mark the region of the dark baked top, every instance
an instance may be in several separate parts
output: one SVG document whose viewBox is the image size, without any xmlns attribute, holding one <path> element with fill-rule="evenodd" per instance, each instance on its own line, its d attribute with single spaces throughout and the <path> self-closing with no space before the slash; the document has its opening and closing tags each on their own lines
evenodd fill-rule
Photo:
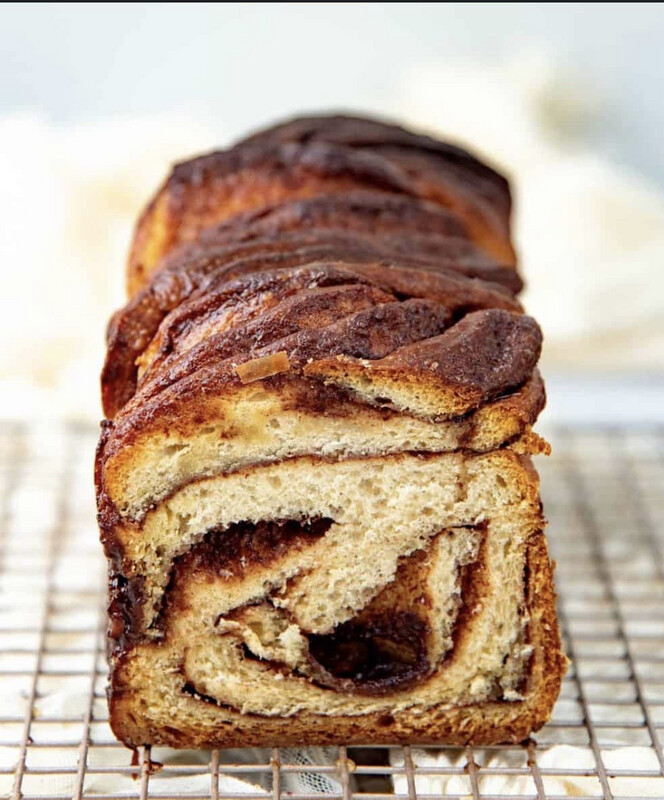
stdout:
<svg viewBox="0 0 664 800">
<path fill-rule="evenodd" d="M 345 195 L 356 190 L 405 198 L 425 200 L 451 212 L 459 229 L 480 249 L 507 267 L 515 264 L 509 233 L 511 202 L 507 180 L 463 150 L 384 122 L 343 116 L 322 116 L 294 120 L 243 140 L 228 150 L 217 151 L 177 164 L 139 221 L 129 260 L 128 286 L 131 295 L 145 284 L 146 279 L 168 253 L 185 243 L 195 241 L 203 230 L 243 212 L 257 210 L 271 204 L 326 195 Z M 441 215 L 426 222 L 426 232 L 449 234 L 449 222 Z"/>
<path fill-rule="evenodd" d="M 256 134 L 226 151 L 215 152 L 177 165 L 139 223 L 129 268 L 139 287 L 109 324 L 107 357 L 102 376 L 103 403 L 117 439 L 163 414 L 172 415 L 192 398 L 230 391 L 243 383 L 240 365 L 284 353 L 288 369 L 264 377 L 268 386 L 304 380 L 312 399 L 333 391 L 353 397 L 353 381 L 401 382 L 447 398 L 436 415 L 444 418 L 465 413 L 523 387 L 533 376 L 542 343 L 539 327 L 521 308 L 515 297 L 523 284 L 514 266 L 509 234 L 510 193 L 506 180 L 463 150 L 385 123 L 357 118 L 334 116 L 301 118 Z M 162 252 L 155 265 L 137 277 L 135 255 Z"/>
</svg>

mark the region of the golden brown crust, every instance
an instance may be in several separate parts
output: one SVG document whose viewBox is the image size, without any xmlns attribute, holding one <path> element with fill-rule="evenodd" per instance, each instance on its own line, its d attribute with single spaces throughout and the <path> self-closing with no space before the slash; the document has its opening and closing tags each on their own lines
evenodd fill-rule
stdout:
<svg viewBox="0 0 664 800">
<path fill-rule="evenodd" d="M 525 383 L 534 371 L 541 349 L 541 331 L 532 318 L 495 309 L 472 312 L 444 332 L 401 347 L 382 357 L 358 357 L 348 353 L 315 360 L 304 367 L 305 374 L 360 392 L 371 392 L 370 397 L 390 396 L 393 389 L 401 396 L 411 391 L 416 396 L 421 413 L 437 418 L 462 415 L 501 395 L 506 394 Z"/>
<path fill-rule="evenodd" d="M 467 153 L 382 123 L 358 119 L 321 117 L 311 120 L 307 130 L 289 124 L 258 135 L 226 151 L 218 151 L 178 165 L 139 221 L 129 261 L 128 292 L 132 297 L 162 258 L 180 244 L 196 239 L 202 230 L 237 213 L 279 201 L 368 189 L 429 200 L 450 209 L 480 247 L 510 266 L 516 260 L 509 239 L 510 197 L 506 181 Z"/>
<path fill-rule="evenodd" d="M 277 265 L 270 254 L 258 253 L 238 259 L 227 251 L 220 256 L 177 263 L 158 272 L 146 287 L 131 300 L 125 309 L 115 315 L 109 327 L 107 356 L 102 375 L 102 396 L 106 415 L 113 418 L 135 392 L 137 376 L 137 361 L 152 340 L 156 342 L 152 347 L 167 350 L 184 323 L 190 328 L 201 313 L 214 314 L 235 295 L 243 296 L 261 291 L 269 280 L 275 287 L 280 283 L 288 283 L 290 274 L 302 263 L 311 274 L 313 261 L 316 272 L 302 288 L 343 283 L 371 283 L 394 295 L 391 299 L 415 297 L 433 300 L 446 306 L 454 313 L 489 307 L 519 310 L 520 306 L 501 285 L 466 276 L 445 268 L 429 269 L 410 267 L 406 259 L 373 261 L 367 259 L 373 252 L 356 249 L 348 240 L 343 244 L 331 242 L 328 250 L 312 247 L 297 248 L 279 256 Z M 334 261 L 320 259 L 326 252 L 334 256 Z M 274 266 L 286 275 L 277 275 Z M 281 240 L 280 247 L 290 243 Z M 294 276 L 305 273 L 302 268 Z M 162 344 L 155 344 L 160 336 Z"/>
<path fill-rule="evenodd" d="M 296 118 L 253 135 L 246 140 L 250 144 L 270 141 L 308 143 L 323 142 L 351 147 L 390 157 L 410 174 L 423 178 L 423 182 L 434 177 L 442 179 L 439 185 L 432 189 L 433 199 L 451 208 L 461 218 L 470 210 L 471 226 L 475 224 L 474 215 L 479 214 L 482 222 L 477 225 L 478 231 L 486 224 L 493 232 L 506 233 L 509 240 L 509 219 L 511 204 L 509 186 L 504 177 L 461 148 L 425 135 L 414 133 L 388 121 L 336 114 Z M 514 263 L 514 254 L 510 244 L 503 241 L 494 245 L 508 263 Z M 486 201 L 486 206 L 478 202 L 478 197 Z"/>
<path fill-rule="evenodd" d="M 538 355 L 539 328 L 528 318 L 498 309 L 519 307 L 507 297 L 475 283 L 448 276 L 423 274 L 386 265 L 333 265 L 319 264 L 296 270 L 260 273 L 210 290 L 192 302 L 182 304 L 165 318 L 148 348 L 136 362 L 143 369 L 136 397 L 128 404 L 122 415 L 180 380 L 191 378 L 207 367 L 206 379 L 227 382 L 231 365 L 277 350 L 286 350 L 294 366 L 338 354 L 378 360 L 394 353 L 393 361 L 404 344 L 431 339 L 448 329 L 464 331 L 468 324 L 462 321 L 454 325 L 454 319 L 466 311 L 495 307 L 491 316 L 482 317 L 477 325 L 492 331 L 485 343 L 476 337 L 476 351 L 497 346 L 507 356 L 520 346 L 521 341 L 497 341 L 493 329 L 499 323 L 507 330 L 510 319 L 517 328 L 533 332 L 518 375 L 506 375 L 490 390 L 496 395 L 523 383 L 533 369 Z M 417 355 L 410 351 L 404 354 L 403 368 L 408 372 L 419 369 Z M 475 384 L 483 383 L 486 377 L 478 368 L 470 379 Z M 408 287 L 415 297 L 403 296 Z M 457 373 L 465 365 L 457 364 Z"/>
</svg>

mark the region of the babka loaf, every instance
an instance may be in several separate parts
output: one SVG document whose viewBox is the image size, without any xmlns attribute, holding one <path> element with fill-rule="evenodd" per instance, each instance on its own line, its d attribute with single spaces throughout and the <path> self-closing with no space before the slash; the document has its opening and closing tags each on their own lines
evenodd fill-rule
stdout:
<svg viewBox="0 0 664 800">
<path fill-rule="evenodd" d="M 489 744 L 521 741 L 548 719 L 565 669 L 533 456 L 549 448 L 530 428 L 544 405 L 544 388 L 537 369 L 542 333 L 516 300 L 521 285 L 509 236 L 510 196 L 506 180 L 462 150 L 381 122 L 343 117 L 296 119 L 245 140 L 234 147 L 177 165 L 139 221 L 128 264 L 129 303 L 112 318 L 101 385 L 105 415 L 95 466 L 100 530 L 109 564 L 110 720 L 116 735 L 128 745 L 163 744 L 177 747 L 432 742 Z"/>
</svg>

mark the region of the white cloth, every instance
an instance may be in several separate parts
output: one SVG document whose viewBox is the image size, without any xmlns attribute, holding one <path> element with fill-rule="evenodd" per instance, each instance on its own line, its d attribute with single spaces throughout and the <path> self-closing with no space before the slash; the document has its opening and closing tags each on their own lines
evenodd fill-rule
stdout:
<svg viewBox="0 0 664 800">
<path fill-rule="evenodd" d="M 546 795 L 568 797 L 603 796 L 598 777 L 583 775 L 564 775 L 565 770 L 595 771 L 595 761 L 591 749 L 566 745 L 556 745 L 544 750 L 538 750 L 536 761 L 540 770 L 560 770 L 562 774 L 541 776 Z M 412 748 L 412 758 L 416 767 L 415 788 L 419 795 L 436 795 L 469 796 L 471 792 L 466 766 L 465 751 L 452 749 L 438 750 Z M 532 775 L 483 773 L 481 768 L 478 773 L 482 795 L 498 795 L 537 796 L 537 789 Z M 635 746 L 603 751 L 602 758 L 606 770 L 659 771 L 657 757 L 653 749 Z M 664 797 L 664 777 L 611 777 L 609 781 L 613 794 L 625 797 Z M 502 751 L 475 751 L 475 762 L 495 770 L 512 768 L 527 769 L 527 751 L 516 748 Z M 406 775 L 396 775 L 394 780 L 396 794 L 408 795 Z M 427 768 L 449 769 L 454 768 L 461 770 L 462 774 L 449 776 L 426 774 Z M 403 767 L 403 751 L 395 748 L 391 751 L 390 764 L 395 767 Z"/>
<path fill-rule="evenodd" d="M 0 418 L 70 416 L 93 420 L 101 418 L 97 378 L 103 358 L 105 325 L 111 313 L 124 302 L 124 267 L 134 221 L 174 161 L 211 147 L 215 138 L 204 126 L 184 117 L 120 119 L 69 127 L 56 127 L 30 114 L 0 118 L 0 262 L 2 266 L 3 312 L 0 316 Z"/>
</svg>

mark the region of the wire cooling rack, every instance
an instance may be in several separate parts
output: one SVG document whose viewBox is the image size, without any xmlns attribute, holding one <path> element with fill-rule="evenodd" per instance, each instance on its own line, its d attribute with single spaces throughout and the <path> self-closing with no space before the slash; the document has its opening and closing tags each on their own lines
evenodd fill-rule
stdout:
<svg viewBox="0 0 664 800">
<path fill-rule="evenodd" d="M 573 660 L 551 723 L 524 745 L 487 748 L 398 748 L 356 747 L 196 752 L 146 748 L 135 754 L 115 742 L 107 722 L 103 628 L 104 570 L 95 528 L 91 476 L 96 431 L 86 426 L 45 424 L 0 426 L 0 795 L 12 798 L 274 798 L 369 797 L 446 798 L 628 798 L 664 797 L 664 763 L 661 740 L 664 729 L 664 559 L 664 430 L 574 429 L 548 431 L 555 456 L 539 459 L 551 549 L 557 563 L 557 582 L 566 650 Z"/>
</svg>

